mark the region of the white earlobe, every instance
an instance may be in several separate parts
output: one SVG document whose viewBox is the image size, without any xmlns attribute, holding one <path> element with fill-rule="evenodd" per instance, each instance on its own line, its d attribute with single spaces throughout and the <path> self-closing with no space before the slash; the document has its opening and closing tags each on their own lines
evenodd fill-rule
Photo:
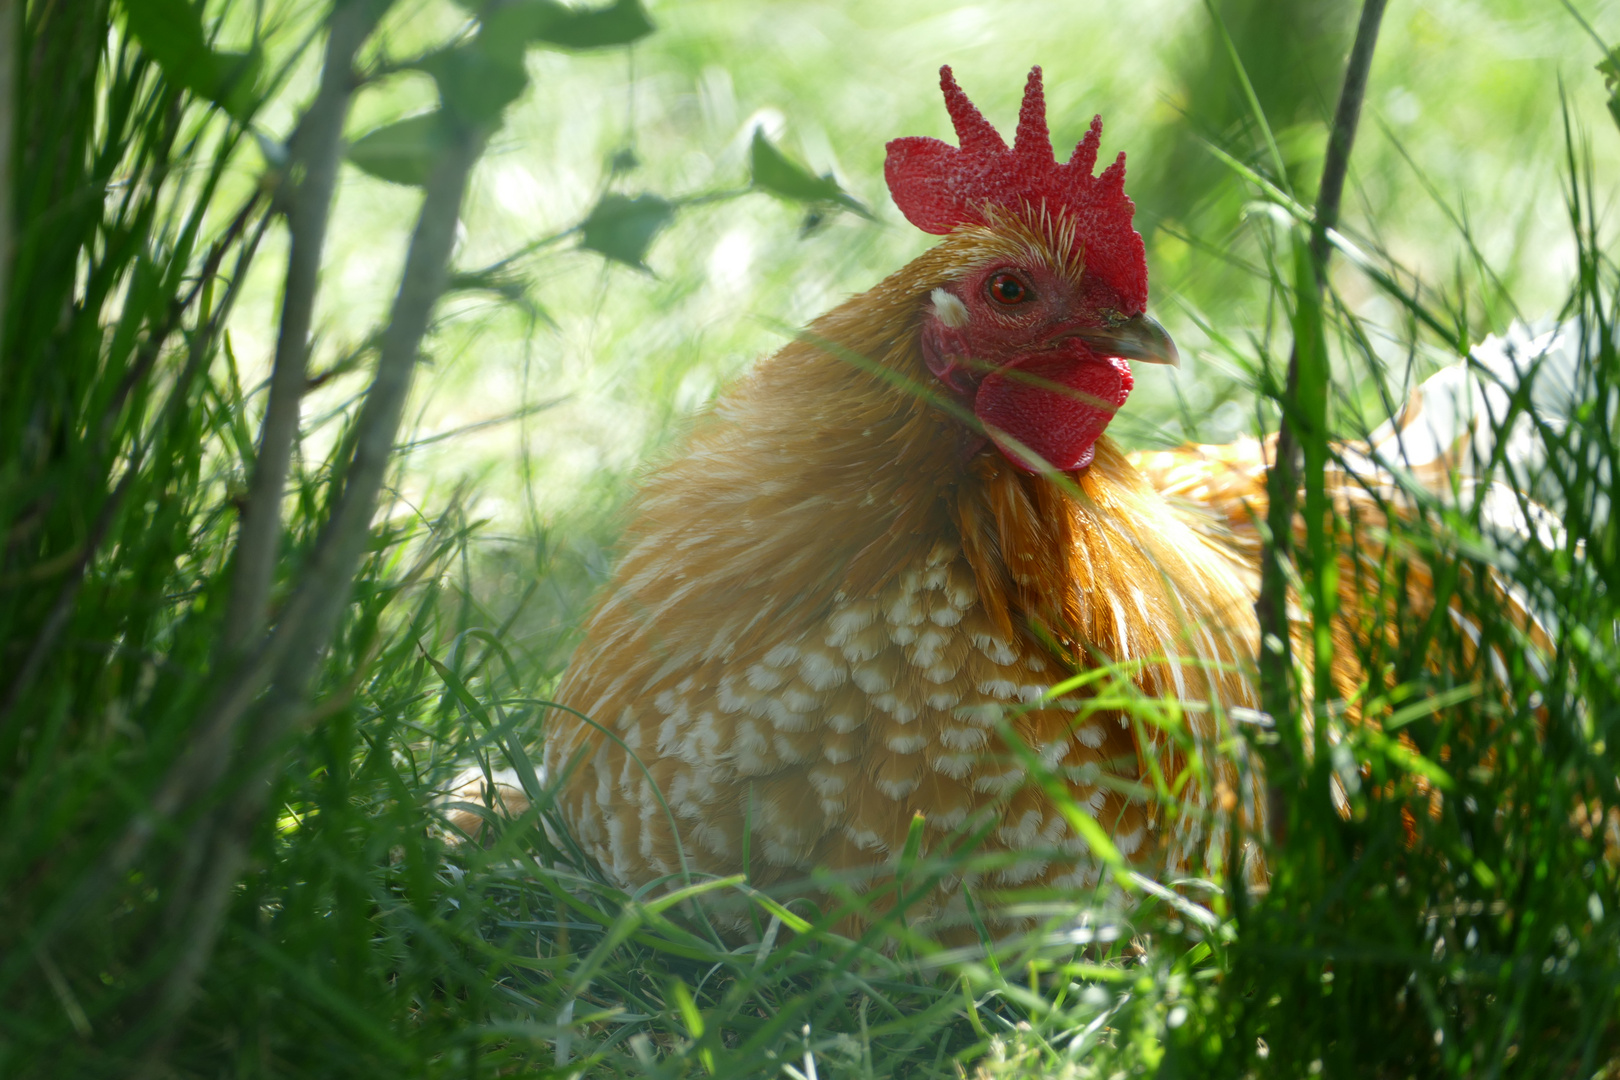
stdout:
<svg viewBox="0 0 1620 1080">
<path fill-rule="evenodd" d="M 945 326 L 955 329 L 966 326 L 970 320 L 970 314 L 963 301 L 943 288 L 935 288 L 930 295 L 936 316 Z"/>
</svg>

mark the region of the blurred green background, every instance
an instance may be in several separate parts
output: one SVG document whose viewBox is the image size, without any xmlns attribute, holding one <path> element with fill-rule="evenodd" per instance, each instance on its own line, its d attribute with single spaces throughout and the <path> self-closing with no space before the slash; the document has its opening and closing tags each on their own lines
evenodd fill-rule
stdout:
<svg viewBox="0 0 1620 1080">
<path fill-rule="evenodd" d="M 455 265 L 464 270 L 486 266 L 576 225 L 605 189 L 683 199 L 744 188 L 749 140 L 756 127 L 817 173 L 831 172 L 876 218 L 833 212 L 808 229 L 804 209 L 759 193 L 685 208 L 649 250 L 649 274 L 603 260 L 566 238 L 511 263 L 522 303 L 471 293 L 446 303 L 414 394 L 414 437 L 404 493 L 416 506 L 467 483 L 495 604 L 543 573 L 547 595 L 535 598 L 523 639 L 554 667 L 566 646 L 566 625 L 606 565 L 617 507 L 639 471 L 739 372 L 783 343 L 783 334 L 898 268 L 933 241 L 898 215 L 881 181 L 885 141 L 904 134 L 953 138 L 937 86 L 938 65 L 949 62 L 972 99 L 1009 136 L 1028 67 L 1044 66 L 1053 140 L 1064 157 L 1097 112 L 1105 119 L 1103 157 L 1125 150 L 1139 228 L 1148 241 L 1153 309 L 1175 334 L 1186 362 L 1180 372 L 1145 371 L 1114 433 L 1133 445 L 1226 440 L 1258 427 L 1252 398 L 1196 322 L 1271 346 L 1272 321 L 1246 185 L 1205 144 L 1242 148 L 1266 172 L 1271 160 L 1233 64 L 1238 56 L 1272 127 L 1296 195 L 1311 199 L 1357 9 L 1346 2 L 1143 0 L 1132 6 L 1057 1 L 1009 4 L 684 2 L 651 5 L 658 31 L 626 51 L 531 53 L 532 83 L 476 172 Z M 1541 0 L 1432 0 L 1392 5 L 1383 28 L 1345 203 L 1345 230 L 1383 249 L 1468 308 L 1475 341 L 1514 315 L 1479 278 L 1469 238 L 1529 319 L 1555 316 L 1576 258 L 1564 211 L 1562 93 L 1604 177 L 1620 159 L 1590 37 L 1562 5 Z M 335 365 L 386 314 L 418 193 L 345 168 L 317 318 L 316 372 Z M 267 249 L 232 327 L 233 347 L 247 371 L 266 370 L 273 347 L 281 252 Z M 381 49 L 400 58 L 451 36 L 468 17 L 448 0 L 410 0 L 389 14 Z M 351 136 L 434 105 L 431 79 L 408 72 L 362 91 L 350 122 Z M 1337 284 L 1365 319 L 1393 328 L 1402 314 L 1340 261 Z M 312 420 L 352 398 L 365 376 L 357 370 L 330 380 L 304 407 Z M 304 97 L 296 81 L 259 119 L 279 135 Z M 1599 31 L 1620 34 L 1620 4 L 1586 2 L 1582 13 Z"/>
</svg>

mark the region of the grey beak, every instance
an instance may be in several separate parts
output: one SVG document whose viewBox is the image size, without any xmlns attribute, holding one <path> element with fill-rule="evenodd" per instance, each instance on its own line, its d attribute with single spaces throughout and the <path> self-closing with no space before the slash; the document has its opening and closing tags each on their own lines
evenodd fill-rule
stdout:
<svg viewBox="0 0 1620 1080">
<path fill-rule="evenodd" d="M 1073 335 L 1085 341 L 1100 354 L 1180 367 L 1179 355 L 1174 343 L 1165 329 L 1154 319 L 1143 313 L 1113 327 L 1086 328 Z"/>
</svg>

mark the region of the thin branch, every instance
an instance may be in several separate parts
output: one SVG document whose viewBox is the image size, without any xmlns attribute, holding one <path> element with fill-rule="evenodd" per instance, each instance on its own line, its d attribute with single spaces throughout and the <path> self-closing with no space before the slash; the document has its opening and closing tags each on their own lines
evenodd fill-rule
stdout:
<svg viewBox="0 0 1620 1080">
<path fill-rule="evenodd" d="M 353 457 L 346 471 L 342 495 L 314 551 L 298 597 L 310 606 L 300 646 L 275 674 L 278 689 L 302 695 L 304 682 L 334 630 L 348 598 L 353 578 L 368 541 L 377 498 L 391 458 L 419 352 L 433 310 L 448 281 L 448 264 L 468 175 L 484 144 L 481 133 L 458 132 L 425 184 L 425 196 L 379 356 L 376 373 L 359 416 Z"/>
<path fill-rule="evenodd" d="M 1268 473 L 1268 532 L 1261 554 L 1262 589 L 1254 607 L 1260 631 L 1259 670 L 1263 708 L 1277 720 L 1279 732 L 1287 727 L 1282 720 L 1292 709 L 1292 661 L 1287 607 L 1288 575 L 1302 454 L 1291 420 L 1296 411 L 1300 374 L 1300 345 L 1296 336 L 1288 364 L 1281 419 L 1273 463 Z M 1310 249 L 1312 279 L 1318 298 L 1324 286 L 1331 247 L 1329 231 L 1335 229 L 1369 71 L 1387 0 L 1365 0 L 1331 130 L 1312 226 Z M 1286 818 L 1281 801 L 1286 795 L 1275 779 L 1270 785 L 1270 820 L 1275 838 L 1281 843 Z M 1314 302 L 1312 298 L 1299 297 L 1297 303 Z M 1297 768 L 1301 763 L 1297 755 L 1290 765 Z"/>
<path fill-rule="evenodd" d="M 190 894 L 175 893 L 171 925 L 185 927 L 188 938 L 159 998 L 157 1014 L 167 1022 L 184 1010 L 215 943 L 233 887 L 245 862 L 250 834 L 270 792 L 270 779 L 281 762 L 275 749 L 303 718 L 308 682 L 339 624 L 369 539 L 378 496 L 391 458 L 420 349 L 433 310 L 446 285 L 456 226 L 470 171 L 485 145 L 483 132 L 457 131 L 425 183 L 425 194 L 370 390 L 357 421 L 354 453 L 343 478 L 343 492 L 312 553 L 304 577 L 266 645 L 233 681 L 206 729 L 228 748 L 248 714 L 254 687 L 269 675 L 269 692 L 256 710 L 236 758 L 244 773 L 223 806 L 196 824 L 189 844 L 204 854 L 193 863 L 203 867 L 201 888 Z M 187 756 L 187 761 L 218 778 L 224 772 L 219 760 Z M 192 782 L 187 793 L 206 798 L 208 789 Z"/>
<path fill-rule="evenodd" d="M 1331 249 L 1326 233 L 1337 225 L 1342 195 L 1366 89 L 1370 66 L 1387 0 L 1366 0 L 1349 61 L 1330 136 L 1318 198 L 1312 236 L 1312 254 L 1318 270 L 1325 270 Z M 1318 288 L 1324 279 L 1319 272 Z"/>
<path fill-rule="evenodd" d="M 309 340 L 320 266 L 343 147 L 343 129 L 355 85 L 354 59 L 380 13 L 376 5 L 352 0 L 339 6 L 333 14 L 319 91 L 299 124 L 292 149 L 292 169 L 303 168 L 288 211 L 290 246 L 281 319 L 268 400 L 250 487 L 243 508 L 234 561 L 234 578 L 223 633 L 223 644 L 228 653 L 239 653 L 264 632 L 281 540 L 281 505 L 297 434 L 301 401 L 305 391 Z"/>
<path fill-rule="evenodd" d="M 571 400 L 573 395 L 564 395 L 559 397 L 529 404 L 519 409 L 501 416 L 468 424 L 454 429 L 418 439 L 395 447 L 396 454 L 407 454 L 423 447 L 458 438 L 471 433 L 524 418 L 555 407 Z"/>
</svg>

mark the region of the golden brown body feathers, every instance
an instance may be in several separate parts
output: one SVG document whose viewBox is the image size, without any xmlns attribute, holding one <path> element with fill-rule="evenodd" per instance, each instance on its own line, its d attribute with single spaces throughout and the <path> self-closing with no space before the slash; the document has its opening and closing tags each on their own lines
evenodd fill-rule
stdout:
<svg viewBox="0 0 1620 1080">
<path fill-rule="evenodd" d="M 559 805 L 584 846 L 616 880 L 635 885 L 682 868 L 726 874 L 748 867 L 757 885 L 803 878 L 812 865 L 853 871 L 887 862 L 901 847 L 915 812 L 925 814 L 930 837 L 994 813 L 988 849 L 1045 849 L 1051 858 L 1020 861 L 991 884 L 1096 882 L 1100 868 L 1045 794 L 1009 758 L 996 730 L 1004 715 L 1022 740 L 1072 777 L 1071 788 L 1128 857 L 1150 866 L 1186 866 L 1225 839 L 1210 810 L 1215 790 L 1248 790 L 1226 758 L 1177 753 L 1167 737 L 1144 737 L 1120 714 L 1036 706 L 1049 686 L 1102 661 L 1131 662 L 1142 694 L 1183 700 L 1196 745 L 1210 749 L 1226 735 L 1226 709 L 1256 705 L 1252 685 L 1254 573 L 1240 550 L 1166 502 L 1123 454 L 1104 439 L 1092 466 L 1075 476 L 1039 477 L 1017 471 L 992 449 L 968 457 L 966 429 L 917 391 L 929 382 L 915 343 L 920 298 L 963 265 L 998 254 L 1010 241 L 986 230 L 963 230 L 879 286 L 830 313 L 723 397 L 683 454 L 652 476 L 636 503 L 623 558 L 557 694 L 601 728 L 554 710 L 549 718 L 545 762 L 551 777 L 567 775 Z M 1171 808 L 1139 794 L 1151 759 L 1181 794 Z"/>
</svg>

